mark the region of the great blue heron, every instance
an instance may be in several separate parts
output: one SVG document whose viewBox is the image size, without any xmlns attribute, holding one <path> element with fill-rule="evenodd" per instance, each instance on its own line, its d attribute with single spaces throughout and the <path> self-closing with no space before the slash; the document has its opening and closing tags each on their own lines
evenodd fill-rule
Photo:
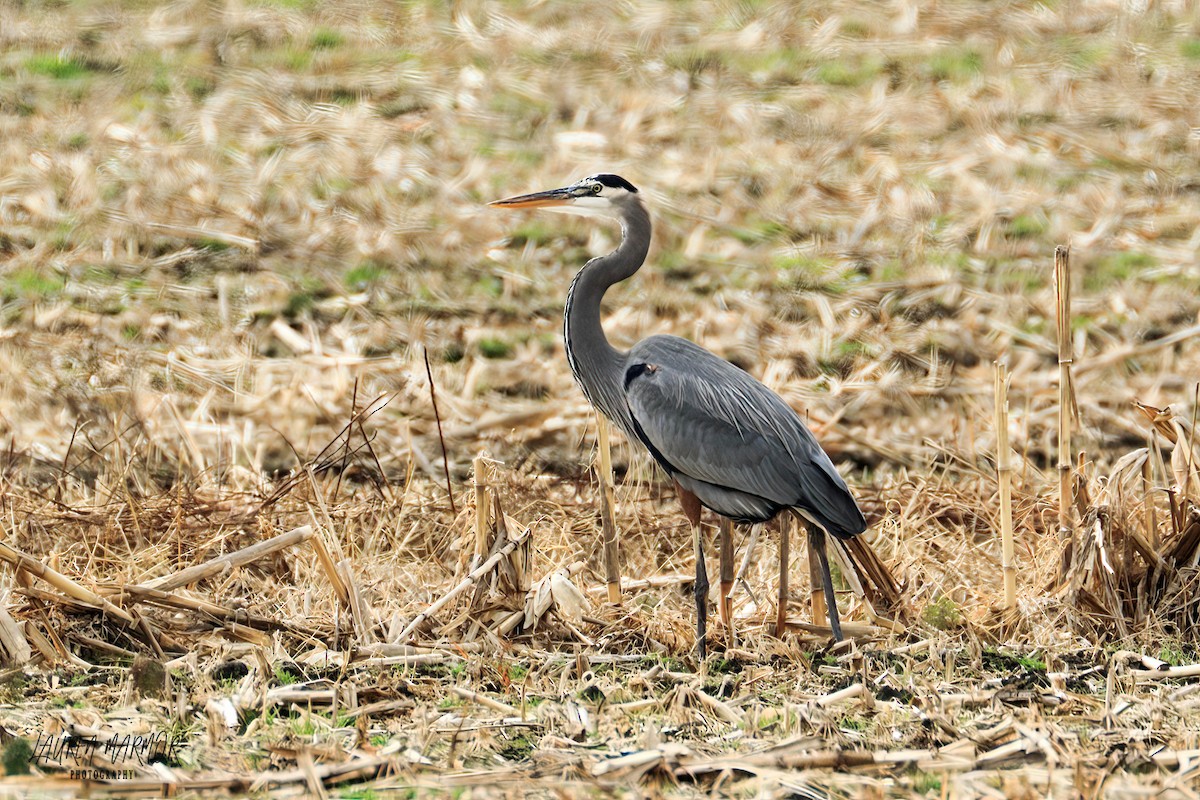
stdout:
<svg viewBox="0 0 1200 800">
<path fill-rule="evenodd" d="M 573 279 L 565 303 L 564 344 L 571 371 L 587 399 L 631 439 L 641 442 L 675 483 L 683 508 L 692 526 L 696 565 L 697 648 L 704 659 L 708 584 L 699 522 L 701 505 L 732 521 L 759 524 L 789 509 L 807 523 L 811 553 L 819 562 L 831 629 L 837 641 L 842 635 L 825 544 L 825 533 L 847 540 L 865 531 L 866 522 L 846 484 L 822 448 L 791 406 L 745 371 L 688 340 L 668 335 L 649 336 L 624 353 L 609 344 L 601 324 L 601 302 L 609 287 L 634 275 L 643 264 L 651 241 L 651 220 L 637 189 L 625 179 L 611 174 L 597 174 L 562 188 L 495 201 L 490 205 L 510 209 L 540 208 L 618 220 L 624 233 L 620 246 L 610 254 L 589 260 Z"/>
</svg>

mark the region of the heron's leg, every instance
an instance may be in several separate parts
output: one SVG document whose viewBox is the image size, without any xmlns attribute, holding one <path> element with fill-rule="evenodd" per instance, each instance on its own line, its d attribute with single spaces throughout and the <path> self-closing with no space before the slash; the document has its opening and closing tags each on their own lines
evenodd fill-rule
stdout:
<svg viewBox="0 0 1200 800">
<path fill-rule="evenodd" d="M 732 612 L 732 594 L 734 582 L 734 562 L 735 552 L 732 521 L 724 517 L 719 517 L 719 526 L 720 565 L 719 570 L 720 588 L 718 609 L 722 621 L 726 627 L 728 639 L 732 645 L 734 639 Z"/>
<path fill-rule="evenodd" d="M 701 524 L 697 523 L 692 525 L 696 575 L 694 589 L 697 619 L 696 628 L 696 639 L 699 657 L 702 663 L 706 657 L 706 634 L 707 600 L 708 592 L 710 587 L 707 575 L 704 554 L 702 530 Z"/>
<path fill-rule="evenodd" d="M 696 575 L 694 588 L 697 617 L 697 630 L 696 642 L 701 664 L 706 656 L 706 629 L 707 597 L 709 586 L 704 558 L 701 522 L 701 505 L 697 496 L 676 482 L 676 490 L 684 512 L 692 528 Z"/>
<path fill-rule="evenodd" d="M 777 605 L 777 615 L 775 629 L 775 636 L 781 638 L 786 628 L 787 606 L 789 593 L 790 531 L 791 519 L 785 515 L 779 518 L 780 527 L 779 570 Z"/>
<path fill-rule="evenodd" d="M 810 565 L 814 556 L 819 563 L 821 578 L 822 592 L 828 607 L 828 616 L 835 643 L 843 640 L 828 558 L 825 543 L 825 530 L 814 524 L 808 525 L 810 553 Z M 816 614 L 816 605 L 814 601 L 814 615 Z M 819 617 L 814 616 L 815 624 Z M 817 595 L 814 589 L 814 600 Z"/>
</svg>

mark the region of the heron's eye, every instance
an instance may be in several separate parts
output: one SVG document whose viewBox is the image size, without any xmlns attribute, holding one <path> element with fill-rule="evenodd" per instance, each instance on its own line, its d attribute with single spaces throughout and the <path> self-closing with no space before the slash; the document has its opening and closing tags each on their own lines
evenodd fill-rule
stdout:
<svg viewBox="0 0 1200 800">
<path fill-rule="evenodd" d="M 592 184 L 591 190 L 593 194 L 597 195 L 601 193 L 603 189 L 603 184 L 599 183 Z"/>
</svg>

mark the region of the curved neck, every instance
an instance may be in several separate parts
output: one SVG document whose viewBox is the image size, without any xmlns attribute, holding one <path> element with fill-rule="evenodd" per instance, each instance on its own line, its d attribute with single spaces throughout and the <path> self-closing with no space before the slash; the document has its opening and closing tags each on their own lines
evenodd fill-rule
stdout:
<svg viewBox="0 0 1200 800">
<path fill-rule="evenodd" d="M 632 424 L 624 398 L 623 376 L 626 354 L 613 348 L 608 341 L 601 324 L 601 300 L 610 286 L 633 275 L 643 265 L 651 239 L 650 217 L 639 199 L 632 197 L 624 209 L 621 220 L 623 239 L 617 249 L 608 255 L 592 259 L 575 275 L 568 293 L 564 314 L 564 340 L 568 358 L 574 377 L 589 401 L 627 434 L 633 435 Z"/>
</svg>

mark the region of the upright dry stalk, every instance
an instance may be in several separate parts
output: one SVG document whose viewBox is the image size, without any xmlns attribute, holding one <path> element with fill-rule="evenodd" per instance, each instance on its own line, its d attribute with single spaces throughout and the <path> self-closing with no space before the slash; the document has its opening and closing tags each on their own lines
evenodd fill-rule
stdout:
<svg viewBox="0 0 1200 800">
<path fill-rule="evenodd" d="M 826 624 L 829 618 L 828 609 L 829 602 L 833 602 L 834 598 L 826 597 L 820 565 L 820 558 L 814 546 L 813 538 L 810 529 L 808 538 L 808 564 L 810 587 L 810 602 L 812 613 L 812 625 L 819 625 Z M 781 548 L 781 561 L 789 557 L 788 532 L 791 521 L 785 522 L 783 543 L 785 546 Z M 780 584 L 781 582 L 780 603 L 786 605 L 786 598 L 782 591 L 786 586 L 786 578 L 782 571 L 783 567 L 781 564 Z"/>
<path fill-rule="evenodd" d="M 607 419 L 597 412 L 598 449 L 599 453 L 597 471 L 598 480 L 600 485 L 602 536 L 608 599 L 612 603 L 621 603 L 620 574 L 617 544 L 617 532 L 615 527 L 613 481 L 609 425 Z"/>
<path fill-rule="evenodd" d="M 1014 608 L 1016 600 L 1016 570 L 1011 495 L 1011 480 L 1012 470 L 1008 431 L 1009 427 L 1008 384 L 1007 367 L 998 360 L 995 365 L 994 394 L 994 406 L 996 438 L 996 460 L 1000 499 L 1000 521 L 1002 545 L 1002 564 L 1004 588 L 1004 609 Z"/>
<path fill-rule="evenodd" d="M 790 515 L 782 515 L 778 518 L 780 531 L 779 560 L 779 574 L 777 592 L 777 612 L 775 628 L 775 636 L 780 639 L 786 630 L 788 600 L 790 592 L 789 584 L 790 568 L 790 533 L 791 519 Z M 818 614 L 815 599 L 813 605 L 813 620 L 816 625 L 821 618 Z M 813 582 L 813 586 L 820 586 L 819 580 Z"/>
<path fill-rule="evenodd" d="M 1159 552 L 1161 545 L 1157 531 L 1157 524 L 1154 503 L 1152 498 L 1153 484 L 1153 456 L 1156 447 L 1155 438 L 1155 432 L 1152 428 L 1148 434 L 1147 447 L 1147 454 L 1141 470 L 1142 498 L 1146 539 L 1155 553 Z"/>
<path fill-rule="evenodd" d="M 489 504 L 486 476 L 486 460 L 485 455 L 481 453 L 473 461 L 474 494 L 475 506 L 475 548 L 472 563 L 472 568 L 477 567 L 487 556 L 488 550 L 487 539 L 490 502 Z"/>
<path fill-rule="evenodd" d="M 1071 378 L 1072 353 L 1069 247 L 1059 246 L 1055 249 L 1056 323 L 1058 342 L 1059 377 L 1058 461 L 1060 505 L 1059 514 L 1059 538 L 1064 547 L 1073 535 L 1073 520 L 1071 510 L 1073 505 L 1071 427 L 1071 416 L 1074 402 Z"/>
</svg>

